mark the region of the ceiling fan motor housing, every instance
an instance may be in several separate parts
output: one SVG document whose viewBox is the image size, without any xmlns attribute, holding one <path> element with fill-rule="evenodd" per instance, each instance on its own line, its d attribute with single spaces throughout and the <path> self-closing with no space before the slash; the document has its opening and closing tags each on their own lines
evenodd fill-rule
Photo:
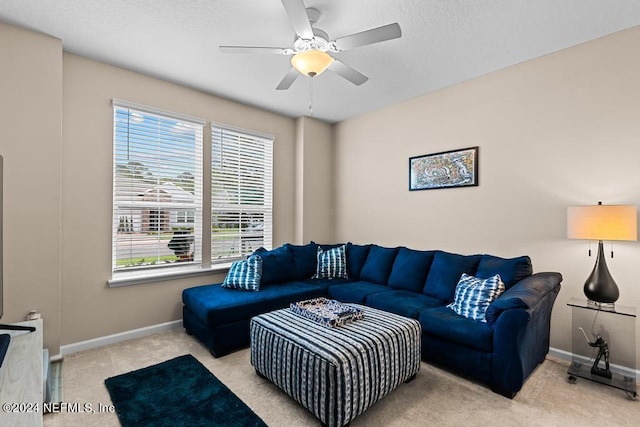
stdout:
<svg viewBox="0 0 640 427">
<path fill-rule="evenodd" d="M 326 32 L 317 28 L 313 28 L 314 37 L 310 39 L 305 39 L 300 37 L 296 37 L 293 44 L 295 52 L 302 52 L 310 50 L 318 50 L 323 52 L 332 51 L 334 50 L 333 44 L 329 42 L 329 38 Z"/>
</svg>

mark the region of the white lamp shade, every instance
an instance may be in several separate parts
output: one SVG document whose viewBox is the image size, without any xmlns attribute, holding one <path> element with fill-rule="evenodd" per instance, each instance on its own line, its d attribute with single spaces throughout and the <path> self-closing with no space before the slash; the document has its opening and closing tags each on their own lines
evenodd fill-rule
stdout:
<svg viewBox="0 0 640 427">
<path fill-rule="evenodd" d="M 574 239 L 624 241 L 637 241 L 637 208 L 634 206 L 618 205 L 590 205 L 592 206 L 569 207 L 567 211 L 567 238 Z"/>
<path fill-rule="evenodd" d="M 312 77 L 320 74 L 333 62 L 333 58 L 327 53 L 317 50 L 308 50 L 295 54 L 291 59 L 291 63 L 294 68 L 304 75 Z"/>
</svg>

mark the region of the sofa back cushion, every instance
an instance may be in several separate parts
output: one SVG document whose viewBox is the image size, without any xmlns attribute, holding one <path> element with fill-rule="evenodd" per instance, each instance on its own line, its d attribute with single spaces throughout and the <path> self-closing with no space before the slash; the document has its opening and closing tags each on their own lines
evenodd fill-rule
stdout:
<svg viewBox="0 0 640 427">
<path fill-rule="evenodd" d="M 456 286 L 463 273 L 465 273 L 471 276 L 475 275 L 481 255 L 462 255 L 450 253 L 442 251 L 436 251 L 434 257 L 423 291 L 423 293 L 448 303 L 453 301 Z"/>
<path fill-rule="evenodd" d="M 366 281 L 382 285 L 386 285 L 399 248 L 388 248 L 372 245 L 369 251 L 369 253 L 360 273 L 360 280 Z"/>
<path fill-rule="evenodd" d="M 521 280 L 531 275 L 533 273 L 531 259 L 527 256 L 523 256 L 515 258 L 507 259 L 485 254 L 480 260 L 475 276 L 484 279 L 491 277 L 497 274 L 501 277 L 506 289 L 508 289 Z"/>
<path fill-rule="evenodd" d="M 324 250 L 326 250 L 338 247 L 344 245 L 344 243 L 333 243 L 323 244 L 319 244 L 313 241 L 310 242 L 313 244 L 315 244 L 320 247 Z"/>
<path fill-rule="evenodd" d="M 312 242 L 306 245 L 299 245 L 287 244 L 285 245 L 288 249 L 292 257 L 294 266 L 294 278 L 297 280 L 301 280 L 310 279 L 316 272 L 317 243 Z"/>
<path fill-rule="evenodd" d="M 400 289 L 422 293 L 423 288 L 434 257 L 434 251 L 420 251 L 402 247 L 399 250 L 394 262 L 388 281 L 388 287 L 395 289 Z"/>
<path fill-rule="evenodd" d="M 293 258 L 287 246 L 282 246 L 272 250 L 267 250 L 264 248 L 260 248 L 255 251 L 253 255 L 259 255 L 262 259 L 262 276 L 261 285 L 267 285 L 277 283 L 289 282 L 294 280 L 295 275 Z"/>
<path fill-rule="evenodd" d="M 352 280 L 359 280 L 360 278 L 361 271 L 369 253 L 371 245 L 360 245 L 349 243 L 347 243 L 346 250 L 347 272 L 348 277 Z"/>
</svg>

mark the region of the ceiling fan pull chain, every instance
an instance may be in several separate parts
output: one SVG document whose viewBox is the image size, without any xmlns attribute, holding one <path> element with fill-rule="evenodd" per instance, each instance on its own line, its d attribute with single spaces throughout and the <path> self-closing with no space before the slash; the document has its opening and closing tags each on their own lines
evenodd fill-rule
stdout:
<svg viewBox="0 0 640 427">
<path fill-rule="evenodd" d="M 313 89 L 312 87 L 313 83 L 313 79 L 311 76 L 309 79 L 309 107 L 308 105 L 309 111 L 309 115 L 312 119 L 313 117 L 313 109 L 312 105 L 313 99 Z"/>
<path fill-rule="evenodd" d="M 613 246 L 614 244 L 612 240 L 611 243 L 611 258 L 614 258 L 614 253 Z"/>
</svg>

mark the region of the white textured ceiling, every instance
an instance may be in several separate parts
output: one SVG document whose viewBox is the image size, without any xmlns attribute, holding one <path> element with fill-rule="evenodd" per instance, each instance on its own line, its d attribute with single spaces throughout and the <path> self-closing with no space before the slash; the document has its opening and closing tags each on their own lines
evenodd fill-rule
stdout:
<svg viewBox="0 0 640 427">
<path fill-rule="evenodd" d="M 400 23 L 403 38 L 352 49 L 335 56 L 370 78 L 361 86 L 355 86 L 334 73 L 326 72 L 312 79 L 300 76 L 288 91 L 275 91 L 276 86 L 290 67 L 288 56 L 257 54 L 227 54 L 218 52 L 218 45 L 238 45 L 291 47 L 295 33 L 279 0 L 0 0 L 0 21 L 39 31 L 61 39 L 66 51 L 112 64 L 293 117 L 308 115 L 311 92 L 314 117 L 329 122 L 337 122 L 537 57 L 640 24 L 640 0 L 305 0 L 305 5 L 322 11 L 316 26 L 327 32 L 331 39 L 394 22 Z"/>
</svg>

